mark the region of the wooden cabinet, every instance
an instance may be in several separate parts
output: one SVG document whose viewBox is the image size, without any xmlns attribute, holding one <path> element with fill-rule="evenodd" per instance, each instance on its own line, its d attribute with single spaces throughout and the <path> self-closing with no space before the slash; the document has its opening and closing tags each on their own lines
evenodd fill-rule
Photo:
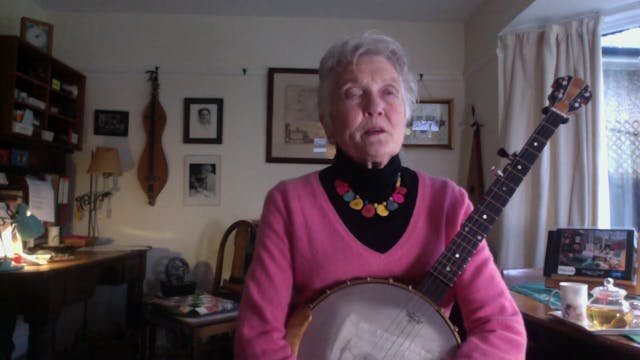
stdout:
<svg viewBox="0 0 640 360">
<path fill-rule="evenodd" d="M 41 172 L 54 173 L 64 173 L 65 154 L 82 149 L 82 133 L 84 117 L 85 76 L 64 63 L 41 51 L 16 36 L 0 36 L 0 112 L 0 150 L 9 150 L 10 165 L 4 164 L 3 168 L 7 167 L 27 173 Z M 12 153 L 19 152 L 25 150 L 28 154 L 26 166 L 17 166 L 11 161 Z"/>
</svg>

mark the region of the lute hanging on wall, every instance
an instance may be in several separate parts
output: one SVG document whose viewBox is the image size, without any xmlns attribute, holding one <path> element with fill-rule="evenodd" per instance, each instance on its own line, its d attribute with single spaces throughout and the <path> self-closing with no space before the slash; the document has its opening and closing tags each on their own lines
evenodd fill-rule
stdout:
<svg viewBox="0 0 640 360">
<path fill-rule="evenodd" d="M 457 332 L 438 306 L 443 300 L 491 228 L 557 128 L 568 121 L 569 115 L 591 100 L 591 90 L 582 79 L 566 76 L 555 79 L 548 97 L 549 106 L 544 109 L 544 118 L 519 153 L 510 156 L 510 162 L 501 171 L 449 244 L 433 265 L 421 283 L 415 288 L 390 280 L 356 279 L 328 290 L 317 300 L 296 310 L 287 323 L 286 340 L 299 360 L 396 359 L 445 359 L 455 352 L 461 342 Z"/>
<path fill-rule="evenodd" d="M 149 205 L 154 206 L 157 197 L 166 184 L 168 176 L 168 165 L 162 147 L 162 136 L 166 123 L 166 114 L 159 100 L 159 91 L 158 66 L 153 70 L 147 71 L 152 90 L 151 98 L 145 109 L 143 117 L 146 139 L 146 143 L 138 165 L 138 178 L 143 190 L 147 196 Z"/>
</svg>

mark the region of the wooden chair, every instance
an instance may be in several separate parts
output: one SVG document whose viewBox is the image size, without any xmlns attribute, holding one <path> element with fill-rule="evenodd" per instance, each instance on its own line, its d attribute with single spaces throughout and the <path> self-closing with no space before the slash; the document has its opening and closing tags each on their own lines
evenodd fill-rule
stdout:
<svg viewBox="0 0 640 360">
<path fill-rule="evenodd" d="M 250 262 L 257 233 L 257 221 L 238 220 L 229 226 L 223 235 L 219 246 L 212 290 L 212 294 L 218 296 L 239 301 L 241 296 L 244 283 L 244 279 Z M 211 336 L 228 333 L 230 334 L 236 329 L 237 311 L 225 314 L 206 315 L 198 317 L 182 317 L 172 315 L 150 303 L 146 303 L 145 308 L 145 357 L 154 359 L 156 328 L 161 327 L 184 333 L 190 338 L 189 351 L 190 358 L 195 359 L 201 358 L 203 340 Z M 228 278 L 222 279 L 226 248 L 233 234 L 233 256 L 231 264 L 231 272 Z"/>
<path fill-rule="evenodd" d="M 244 284 L 245 276 L 249 266 L 253 252 L 258 225 L 257 221 L 238 220 L 230 226 L 225 232 L 219 246 L 213 282 L 212 293 L 217 296 L 237 300 L 239 300 L 241 295 Z M 222 275 L 224 264 L 225 249 L 230 236 L 235 230 L 233 254 L 231 265 L 231 272 L 229 278 L 222 280 Z"/>
</svg>

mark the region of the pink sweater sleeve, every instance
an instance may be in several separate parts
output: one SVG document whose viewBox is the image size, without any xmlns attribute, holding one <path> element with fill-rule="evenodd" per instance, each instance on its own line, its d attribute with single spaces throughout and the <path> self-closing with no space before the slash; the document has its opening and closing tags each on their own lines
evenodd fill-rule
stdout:
<svg viewBox="0 0 640 360">
<path fill-rule="evenodd" d="M 457 353 L 455 359 L 476 359 L 511 360 L 524 359 L 526 348 L 526 334 L 522 317 L 520 312 L 494 263 L 492 256 L 484 240 L 454 286 L 454 292 L 463 294 L 456 299 L 459 304 L 467 333 L 467 338 Z"/>
<path fill-rule="evenodd" d="M 460 308 L 467 336 L 454 358 L 458 360 L 469 359 L 516 360 L 525 358 L 527 337 L 521 314 L 500 274 L 486 241 L 483 240 L 459 277 L 444 302 L 444 307 L 450 307 L 454 297 Z M 444 218 L 457 224 L 447 231 L 454 231 L 445 237 L 451 240 L 463 222 L 474 208 L 463 188 L 457 187 L 457 206 L 445 207 L 452 212 Z"/>
<path fill-rule="evenodd" d="M 292 290 L 291 255 L 285 232 L 287 226 L 283 223 L 287 215 L 282 213 L 285 208 L 280 197 L 273 191 L 267 195 L 261 219 L 260 228 L 253 259 L 247 277 L 246 286 L 243 294 L 235 340 L 234 357 L 238 360 L 258 360 L 295 359 L 284 339 L 285 333 L 285 324 Z"/>
</svg>

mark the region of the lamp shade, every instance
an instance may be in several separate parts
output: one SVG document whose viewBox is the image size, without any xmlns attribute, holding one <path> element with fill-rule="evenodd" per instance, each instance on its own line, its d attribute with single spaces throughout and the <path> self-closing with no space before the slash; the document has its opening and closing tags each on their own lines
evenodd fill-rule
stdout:
<svg viewBox="0 0 640 360">
<path fill-rule="evenodd" d="M 28 210 L 28 204 L 22 203 L 17 206 L 15 218 L 12 220 L 16 224 L 17 230 L 21 238 L 25 240 L 35 239 L 36 238 L 44 233 L 44 226 L 40 220 L 35 216 L 31 214 Z"/>
<path fill-rule="evenodd" d="M 87 171 L 88 173 L 93 174 L 114 175 L 122 175 L 122 171 L 120 161 L 118 150 L 110 147 L 97 147 L 92 154 L 91 162 Z"/>
</svg>

